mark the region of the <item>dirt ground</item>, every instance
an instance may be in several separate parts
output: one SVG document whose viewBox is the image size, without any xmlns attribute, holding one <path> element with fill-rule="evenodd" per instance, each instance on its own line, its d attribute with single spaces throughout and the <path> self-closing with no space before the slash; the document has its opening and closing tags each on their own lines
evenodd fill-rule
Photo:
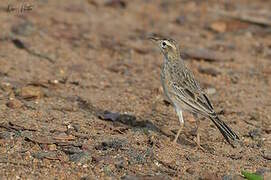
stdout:
<svg viewBox="0 0 271 180">
<path fill-rule="evenodd" d="M 106 179 L 124 179 L 128 180 L 141 179 L 241 179 L 241 170 L 252 172 L 265 173 L 271 170 L 271 24 L 271 2 L 262 0 L 216 1 L 184 0 L 82 0 L 78 1 L 68 0 L 52 1 L 54 0 L 24 1 L 33 8 L 21 12 L 23 1 L 5 1 L 0 3 L 0 173 L 1 179 Z M 160 67 L 162 63 L 162 56 L 157 48 L 144 37 L 152 34 L 157 34 L 172 37 L 180 44 L 185 62 L 207 93 L 220 116 L 241 138 L 240 146 L 233 148 L 228 144 L 210 120 L 200 117 L 201 145 L 205 152 L 196 147 L 195 139 L 196 119 L 189 113 L 184 114 L 185 128 L 176 145 L 172 143 L 179 124 L 178 119 L 173 107 L 165 102 L 160 82 Z"/>
</svg>

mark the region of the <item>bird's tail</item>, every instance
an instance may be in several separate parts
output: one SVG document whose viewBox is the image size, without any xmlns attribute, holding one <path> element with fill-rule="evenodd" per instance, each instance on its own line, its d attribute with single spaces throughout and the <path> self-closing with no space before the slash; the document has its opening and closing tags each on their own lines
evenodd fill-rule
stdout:
<svg viewBox="0 0 271 180">
<path fill-rule="evenodd" d="M 233 146 L 232 141 L 234 141 L 238 139 L 239 141 L 239 138 L 237 134 L 225 123 L 221 120 L 219 118 L 217 115 L 213 115 L 215 116 L 210 116 L 210 118 L 219 130 L 226 140 L 227 142 Z"/>
</svg>

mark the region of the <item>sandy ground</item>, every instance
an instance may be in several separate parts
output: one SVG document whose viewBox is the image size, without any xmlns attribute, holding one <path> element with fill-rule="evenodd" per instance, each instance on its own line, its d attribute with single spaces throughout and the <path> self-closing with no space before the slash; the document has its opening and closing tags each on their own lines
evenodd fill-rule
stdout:
<svg viewBox="0 0 271 180">
<path fill-rule="evenodd" d="M 0 6 L 0 176 L 4 179 L 54 179 L 127 179 L 239 179 L 241 170 L 264 172 L 271 171 L 271 33 L 270 24 L 250 22 L 221 13 L 251 11 L 261 16 L 270 15 L 271 2 L 248 0 L 233 1 L 143 0 L 130 1 L 114 0 L 63 0 L 57 1 L 49 0 L 28 1 L 33 9 L 19 14 L 15 11 L 6 12 L 8 4 L 16 8 L 21 8 L 22 1 L 2 1 Z M 198 58 L 192 55 L 184 57 L 186 64 L 194 73 L 201 86 L 208 91 L 209 96 L 221 118 L 241 137 L 240 147 L 232 148 L 209 120 L 199 117 L 200 122 L 201 144 L 205 151 L 198 149 L 195 142 L 196 119 L 189 113 L 184 114 L 185 128 L 177 144 L 171 143 L 180 123 L 172 106 L 164 102 L 164 98 L 160 82 L 160 68 L 163 58 L 155 46 L 144 38 L 151 34 L 158 34 L 171 37 L 177 40 L 184 52 L 203 48 L 209 52 L 220 54 L 210 58 Z"/>
</svg>

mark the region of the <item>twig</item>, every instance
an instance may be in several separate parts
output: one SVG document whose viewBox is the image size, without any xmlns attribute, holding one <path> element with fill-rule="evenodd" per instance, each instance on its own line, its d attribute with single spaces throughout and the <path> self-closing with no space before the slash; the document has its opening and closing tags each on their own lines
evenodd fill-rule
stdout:
<svg viewBox="0 0 271 180">
<path fill-rule="evenodd" d="M 23 131 L 27 130 L 30 131 L 37 131 L 37 129 L 24 127 L 13 123 L 12 122 L 8 122 L 8 124 L 3 123 L 1 124 L 0 125 L 1 128 L 4 128 L 8 130 Z"/>
<path fill-rule="evenodd" d="M 42 54 L 35 52 L 27 47 L 25 45 L 21 40 L 17 39 L 12 39 L 13 44 L 18 48 L 21 49 L 25 50 L 27 52 L 32 55 L 40 58 L 45 59 L 52 63 L 55 63 L 55 61 L 51 58 L 43 54 Z"/>
</svg>

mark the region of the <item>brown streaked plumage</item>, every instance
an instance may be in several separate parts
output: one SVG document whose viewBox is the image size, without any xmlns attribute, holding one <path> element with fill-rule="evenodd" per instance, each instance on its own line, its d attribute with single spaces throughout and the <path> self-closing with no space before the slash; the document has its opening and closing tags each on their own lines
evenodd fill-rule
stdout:
<svg viewBox="0 0 271 180">
<path fill-rule="evenodd" d="M 182 111 L 185 110 L 196 114 L 200 114 L 211 119 L 213 123 L 214 123 L 229 144 L 234 145 L 231 143 L 239 138 L 235 132 L 219 118 L 212 105 L 209 99 L 205 93 L 200 87 L 198 83 L 195 79 L 193 74 L 185 65 L 184 61 L 180 56 L 180 52 L 179 47 L 175 40 L 167 38 L 157 37 L 150 37 L 150 39 L 156 43 L 164 56 L 164 61 L 162 66 L 161 75 L 161 80 L 164 92 L 166 96 L 170 101 L 173 105 L 177 113 L 180 123 L 180 127 L 178 132 L 175 137 L 174 142 L 176 143 L 179 135 L 182 130 L 184 122 L 182 114 Z"/>
</svg>

